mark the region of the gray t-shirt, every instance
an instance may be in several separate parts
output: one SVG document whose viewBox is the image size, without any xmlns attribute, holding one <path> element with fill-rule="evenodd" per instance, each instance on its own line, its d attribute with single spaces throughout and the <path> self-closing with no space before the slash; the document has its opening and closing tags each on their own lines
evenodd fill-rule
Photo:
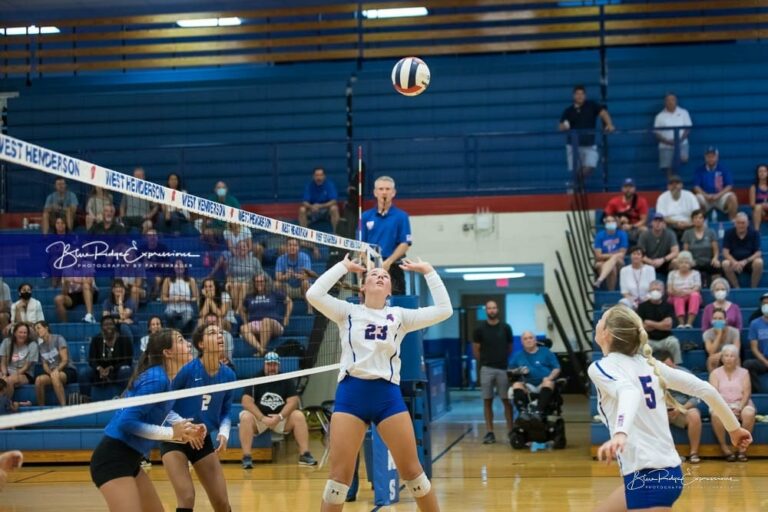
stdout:
<svg viewBox="0 0 768 512">
<path fill-rule="evenodd" d="M 145 199 L 138 198 L 128 195 L 123 195 L 122 202 L 125 206 L 125 217 L 144 217 L 149 213 L 152 207 L 152 203 L 151 203 Z"/>
<path fill-rule="evenodd" d="M 717 240 L 715 232 L 711 229 L 705 228 L 702 238 L 698 239 L 695 234 L 694 229 L 690 228 L 683 233 L 682 240 L 682 244 L 687 244 L 697 266 L 706 265 L 712 260 L 712 242 Z"/>
<path fill-rule="evenodd" d="M 252 253 L 248 253 L 246 257 L 242 257 L 234 255 L 229 259 L 228 266 L 228 276 L 237 281 L 247 281 L 253 278 L 257 273 L 261 272 L 262 268 L 258 259 L 254 257 Z"/>
<path fill-rule="evenodd" d="M 27 362 L 33 363 L 27 370 L 28 373 L 33 373 L 34 365 L 38 360 L 38 345 L 36 341 L 32 341 L 29 343 L 20 347 L 12 343 L 10 338 L 5 338 L 0 345 L 0 357 L 7 357 L 6 362 L 9 372 L 13 374 L 24 367 Z"/>
<path fill-rule="evenodd" d="M 55 211 L 61 211 L 71 206 L 78 207 L 78 200 L 75 194 L 70 191 L 65 191 L 62 196 L 58 192 L 54 192 L 47 196 L 45 204 L 45 208 L 49 208 Z"/>
<path fill-rule="evenodd" d="M 40 362 L 47 362 L 50 369 L 58 367 L 61 362 L 60 350 L 67 347 L 67 342 L 63 336 L 56 334 L 51 334 L 48 342 L 40 342 L 38 348 L 40 358 Z M 73 367 L 71 355 L 69 356 L 67 367 Z"/>
<path fill-rule="evenodd" d="M 725 338 L 724 345 L 734 344 L 739 337 L 739 331 L 735 328 L 731 326 L 726 326 L 725 331 Z M 710 328 L 703 333 L 702 337 L 705 342 L 709 342 L 713 341 L 716 337 L 716 331 L 714 328 Z"/>
<path fill-rule="evenodd" d="M 672 247 L 679 244 L 673 231 L 667 228 L 657 239 L 652 230 L 648 230 L 642 233 L 639 239 L 638 244 L 644 251 L 647 257 L 653 259 L 662 258 L 670 254 Z"/>
</svg>

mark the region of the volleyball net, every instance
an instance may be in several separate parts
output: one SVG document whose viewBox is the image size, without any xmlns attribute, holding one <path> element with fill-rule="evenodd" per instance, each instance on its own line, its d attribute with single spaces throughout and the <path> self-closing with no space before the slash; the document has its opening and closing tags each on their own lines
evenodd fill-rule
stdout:
<svg viewBox="0 0 768 512">
<path fill-rule="evenodd" d="M 0 429 L 29 426 L 86 415 L 105 413 L 126 407 L 232 390 L 237 402 L 244 388 L 289 377 L 304 385 L 310 375 L 337 370 L 341 351 L 337 328 L 305 302 L 305 292 L 317 276 L 349 253 L 376 260 L 376 247 L 335 234 L 328 210 L 309 211 L 309 227 L 297 225 L 298 209 L 291 219 L 272 218 L 244 208 L 231 198 L 238 190 L 203 198 L 180 187 L 182 174 L 161 184 L 145 179 L 140 171 L 112 169 L 0 134 L 0 158 L 6 207 L 0 232 L 0 275 L 11 293 L 8 333 L 0 351 L 7 382 L 11 376 L 24 374 L 12 395 L 14 414 L 0 415 Z M 188 340 L 219 330 L 223 341 L 214 345 L 220 364 L 232 367 L 238 380 L 151 395 L 121 398 L 128 380 L 148 342 L 149 336 L 160 328 L 173 328 Z M 60 373 L 68 374 L 61 408 L 62 393 L 49 384 L 43 396 L 35 394 L 34 380 L 59 378 Z M 357 295 L 356 276 L 349 276 L 331 292 L 342 298 Z M 279 375 L 264 376 L 264 356 L 272 351 L 280 355 Z M 173 359 L 178 367 L 199 355 L 190 342 L 189 356 Z M 33 301 L 39 301 L 45 324 L 34 313 Z M 357 211 L 342 221 L 357 228 Z M 31 292 L 32 300 L 17 304 L 22 292 Z M 217 178 L 211 175 L 208 190 L 213 190 Z"/>
</svg>

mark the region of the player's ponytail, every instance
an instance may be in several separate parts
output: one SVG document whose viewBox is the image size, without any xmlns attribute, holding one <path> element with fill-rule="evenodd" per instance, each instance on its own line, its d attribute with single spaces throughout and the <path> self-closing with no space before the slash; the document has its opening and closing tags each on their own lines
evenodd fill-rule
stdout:
<svg viewBox="0 0 768 512">
<path fill-rule="evenodd" d="M 653 357 L 652 347 L 647 342 L 647 333 L 645 333 L 645 343 L 641 347 L 641 353 L 645 358 L 649 365 L 653 367 L 656 376 L 664 394 L 664 398 L 668 408 L 675 409 L 679 412 L 685 414 L 687 411 L 668 391 L 665 380 L 661 374 L 659 365 L 664 363 L 661 363 Z"/>
</svg>

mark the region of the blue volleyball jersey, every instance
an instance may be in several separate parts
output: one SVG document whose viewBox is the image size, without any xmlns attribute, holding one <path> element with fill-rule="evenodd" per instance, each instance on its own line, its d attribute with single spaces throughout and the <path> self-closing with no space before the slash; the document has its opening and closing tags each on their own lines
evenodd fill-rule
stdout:
<svg viewBox="0 0 768 512">
<path fill-rule="evenodd" d="M 146 455 L 158 440 L 171 441 L 173 436 L 172 427 L 161 427 L 173 407 L 173 401 L 165 401 L 146 405 L 126 408 L 118 410 L 105 428 L 105 434 L 110 437 L 123 442 L 138 452 Z M 125 397 L 144 396 L 168 391 L 170 387 L 170 381 L 162 365 L 157 365 L 148 369 L 138 376 L 131 388 L 125 392 Z"/>
<path fill-rule="evenodd" d="M 228 438 L 231 426 L 230 414 L 232 403 L 232 391 L 217 392 L 217 393 L 198 395 L 177 400 L 174 406 L 174 411 L 183 418 L 190 419 L 195 423 L 205 423 L 209 432 L 216 430 Z M 208 374 L 201 360 L 197 358 L 183 366 L 172 382 L 171 386 L 172 390 L 185 389 L 229 382 L 236 380 L 236 375 L 227 365 L 221 365 L 218 372 L 212 376 Z"/>
</svg>

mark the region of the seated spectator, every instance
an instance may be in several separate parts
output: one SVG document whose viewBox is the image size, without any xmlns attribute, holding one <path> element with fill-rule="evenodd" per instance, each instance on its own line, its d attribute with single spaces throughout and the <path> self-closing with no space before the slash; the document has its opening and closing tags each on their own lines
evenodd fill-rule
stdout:
<svg viewBox="0 0 768 512">
<path fill-rule="evenodd" d="M 314 169 L 313 178 L 305 187 L 302 204 L 299 209 L 299 222 L 301 226 L 305 227 L 322 219 L 329 219 L 335 232 L 337 227 L 340 215 L 337 202 L 338 200 L 338 194 L 334 183 L 327 178 L 323 168 L 319 167 Z"/>
<path fill-rule="evenodd" d="M 763 293 L 761 300 L 761 306 L 760 310 L 761 316 L 751 321 L 749 329 L 750 350 L 755 359 L 749 359 L 745 361 L 744 366 L 750 373 L 752 391 L 757 392 L 765 392 L 760 384 L 760 376 L 768 372 L 768 293 Z"/>
<path fill-rule="evenodd" d="M 738 201 L 733 189 L 733 182 L 730 170 L 719 163 L 719 153 L 716 147 L 710 146 L 705 153 L 705 164 L 695 170 L 694 185 L 694 191 L 703 211 L 708 212 L 714 208 L 727 214 L 732 221 L 738 211 Z"/>
<path fill-rule="evenodd" d="M 102 188 L 94 186 L 91 190 L 86 205 L 86 217 L 85 221 L 86 225 L 86 229 L 90 231 L 94 224 L 104 222 L 104 209 L 107 204 L 113 205 L 112 193 Z"/>
<path fill-rule="evenodd" d="M 657 200 L 656 207 L 656 212 L 662 214 L 668 227 L 674 231 L 678 237 L 681 237 L 686 230 L 692 227 L 692 213 L 700 208 L 698 201 L 695 195 L 689 191 L 683 189 L 683 182 L 679 175 L 673 175 L 668 178 L 668 190 L 660 195 Z"/>
<path fill-rule="evenodd" d="M 223 350 L 220 352 L 219 357 L 221 364 L 228 366 L 233 370 L 235 370 L 233 361 L 234 345 L 234 340 L 230 331 L 223 328 L 221 319 L 214 313 L 210 312 L 205 315 L 200 314 L 202 322 L 201 325 L 209 326 L 214 325 L 219 327 L 223 337 L 224 343 Z M 193 351 L 196 350 L 193 344 Z M 195 352 L 195 358 L 197 355 Z"/>
<path fill-rule="evenodd" d="M 11 321 L 11 295 L 10 288 L 0 276 L 0 333 L 6 333 Z"/>
<path fill-rule="evenodd" d="M 761 248 L 760 234 L 750 226 L 747 214 L 740 212 L 735 216 L 734 227 L 725 232 L 723 244 L 723 260 L 722 265 L 725 275 L 733 288 L 740 288 L 737 274 L 746 273 L 751 273 L 751 287 L 756 288 L 759 284 L 763 270 L 763 262 Z"/>
<path fill-rule="evenodd" d="M 198 304 L 198 308 L 199 320 L 198 325 L 203 325 L 208 314 L 214 314 L 220 321 L 216 324 L 226 331 L 230 331 L 233 323 L 236 323 L 232 306 L 232 302 L 230 296 L 226 291 L 222 291 L 220 285 L 213 279 L 207 278 L 202 281 L 200 297 Z"/>
<path fill-rule="evenodd" d="M 669 424 L 687 431 L 689 442 L 689 455 L 687 459 L 691 464 L 699 464 L 701 460 L 698 454 L 700 444 L 702 428 L 702 421 L 698 406 L 700 400 L 696 397 L 691 396 L 676 390 L 670 389 L 669 392 L 672 397 L 679 405 L 679 407 L 671 407 L 667 403 L 667 411 Z M 654 358 L 672 368 L 675 368 L 690 374 L 693 374 L 689 369 L 675 364 L 670 353 L 665 350 L 660 350 L 653 353 Z"/>
<path fill-rule="evenodd" d="M 67 190 L 66 180 L 58 177 L 55 181 L 55 191 L 47 196 L 43 210 L 41 228 L 43 235 L 48 234 L 55 219 L 60 217 L 65 220 L 68 231 L 72 231 L 74 227 L 75 216 L 78 205 L 78 200 L 75 194 Z"/>
<path fill-rule="evenodd" d="M 689 128 L 676 131 L 672 129 L 662 130 L 658 128 L 676 128 L 693 126 L 688 110 L 678 106 L 676 94 L 666 93 L 664 101 L 665 107 L 656 115 L 654 125 L 656 138 L 659 142 L 658 146 L 659 158 L 659 168 L 669 173 L 675 169 L 675 152 L 679 147 L 679 156 L 681 165 L 687 163 L 689 159 Z"/>
<path fill-rule="evenodd" d="M 233 304 L 241 304 L 247 293 L 249 285 L 255 276 L 262 272 L 261 262 L 247 249 L 247 245 L 244 241 L 240 241 L 236 247 L 235 251 L 226 263 L 227 272 L 227 289 L 232 298 Z"/>
<path fill-rule="evenodd" d="M 726 314 L 724 310 L 720 309 L 715 309 L 712 315 L 711 327 L 703 332 L 703 338 L 708 356 L 707 363 L 707 371 L 711 372 L 720 365 L 722 348 L 726 345 L 735 345 L 739 351 L 741 347 L 740 338 L 740 331 L 726 324 Z"/>
<path fill-rule="evenodd" d="M 645 254 L 643 261 L 653 267 L 657 273 L 666 274 L 669 272 L 670 264 L 677 256 L 679 252 L 679 247 L 677 239 L 673 231 L 666 227 L 664 214 L 656 212 L 652 222 L 651 229 L 642 233 L 638 242 L 638 246 L 642 248 Z"/>
<path fill-rule="evenodd" d="M 188 276 L 188 269 L 183 260 L 177 259 L 174 264 L 174 273 L 172 277 L 168 277 L 163 281 L 162 300 L 166 305 L 165 314 L 165 325 L 170 328 L 178 330 L 187 338 L 191 333 L 195 323 L 193 318 L 194 312 L 193 304 L 197 302 L 199 294 L 195 279 Z"/>
<path fill-rule="evenodd" d="M 139 253 L 148 253 L 144 260 L 144 271 L 147 283 L 147 295 L 150 300 L 160 296 L 163 282 L 165 278 L 173 274 L 172 269 L 172 264 L 164 254 L 168 253 L 168 249 L 159 239 L 158 232 L 154 229 L 150 229 L 145 234 L 143 242 L 139 247 Z"/>
<path fill-rule="evenodd" d="M 6 392 L 8 399 L 12 399 L 15 389 L 22 385 L 31 384 L 35 381 L 33 377 L 38 360 L 38 343 L 31 334 L 29 325 L 24 323 L 17 323 L 12 329 L 10 337 L 4 339 L 0 345 L 0 379 L 7 383 Z"/>
<path fill-rule="evenodd" d="M 618 275 L 623 263 L 625 254 L 628 247 L 628 240 L 626 232 L 618 229 L 616 218 L 610 215 L 607 215 L 603 218 L 605 229 L 597 233 L 594 243 L 595 267 L 598 276 L 594 284 L 595 288 L 599 288 L 605 280 L 607 283 L 608 290 L 615 290 Z"/>
<path fill-rule="evenodd" d="M 77 371 L 71 360 L 66 340 L 60 335 L 51 333 L 48 323 L 44 321 L 39 321 L 34 324 L 37 337 L 40 366 L 40 370 L 35 380 L 35 386 L 37 405 L 45 406 L 45 395 L 46 387 L 52 386 L 60 406 L 67 406 L 65 388 L 67 383 L 76 383 L 78 379 Z"/>
<path fill-rule="evenodd" d="M 694 269 L 700 272 L 702 279 L 702 284 L 706 286 L 713 275 L 719 275 L 721 272 L 721 266 L 719 258 L 719 247 L 717 235 L 714 231 L 706 226 L 704 217 L 704 213 L 700 210 L 695 210 L 692 215 L 692 219 L 693 227 L 686 230 L 681 239 L 683 250 L 691 252 L 694 259 Z"/>
<path fill-rule="evenodd" d="M 530 331 L 524 331 L 521 336 L 523 350 L 516 352 L 510 362 L 510 368 L 522 371 L 525 380 L 512 383 L 513 402 L 520 413 L 525 412 L 530 401 L 529 396 L 530 392 L 539 394 L 537 405 L 539 414 L 542 418 L 546 415 L 547 409 L 554 393 L 555 382 L 561 370 L 559 362 L 549 348 L 538 345 L 535 335 Z"/>
<path fill-rule="evenodd" d="M 248 227 L 235 223 L 229 223 L 223 233 L 223 237 L 227 248 L 230 254 L 234 254 L 239 243 L 242 242 L 246 245 L 248 252 L 253 252 L 254 248 L 253 246 L 252 231 Z"/>
<path fill-rule="evenodd" d="M 240 315 L 244 322 L 240 329 L 242 337 L 262 355 L 265 353 L 269 342 L 272 338 L 281 336 L 289 323 L 293 305 L 290 297 L 274 290 L 272 284 L 265 273 L 259 273 L 253 278 L 254 288 L 253 293 L 245 297 L 241 307 Z M 284 310 L 282 316 L 280 310 Z"/>
<path fill-rule="evenodd" d="M 79 375 L 81 394 L 91 396 L 91 386 L 116 385 L 125 386 L 130 377 L 133 354 L 132 343 L 126 338 L 119 335 L 115 319 L 110 316 L 104 316 L 101 320 L 101 332 L 91 339 L 88 358 L 89 366 Z"/>
<path fill-rule="evenodd" d="M 160 316 L 153 315 L 149 317 L 148 324 L 148 329 L 147 334 L 141 337 L 139 347 L 141 353 L 145 352 L 148 344 L 150 335 L 156 332 L 159 332 L 163 327 L 162 320 Z"/>
<path fill-rule="evenodd" d="M 648 293 L 650 284 L 656 279 L 655 271 L 653 267 L 643 263 L 643 259 L 644 253 L 642 248 L 638 247 L 631 247 L 630 252 L 631 264 L 622 268 L 620 272 L 620 288 L 623 298 L 620 302 L 633 309 L 636 309 L 638 304 L 648 299 Z"/>
<path fill-rule="evenodd" d="M 750 205 L 753 210 L 753 217 L 752 215 L 754 229 L 759 232 L 764 217 L 768 212 L 768 164 L 760 164 L 756 167 L 755 174 L 755 180 L 753 185 L 749 188 Z"/>
<path fill-rule="evenodd" d="M 733 345 L 726 345 L 722 350 L 722 366 L 718 367 L 710 374 L 709 381 L 712 386 L 716 388 L 740 422 L 742 427 L 751 433 L 754 427 L 756 411 L 751 398 L 752 391 L 750 384 L 749 372 L 740 366 L 738 349 Z M 724 425 L 717 415 L 711 414 L 712 426 L 726 460 L 730 462 L 738 461 L 747 462 L 746 450 L 739 450 L 738 454 L 733 453 L 726 438 Z"/>
<path fill-rule="evenodd" d="M 670 272 L 667 282 L 669 301 L 673 306 L 680 326 L 686 328 L 692 328 L 695 319 L 701 306 L 701 278 L 699 272 L 692 269 L 693 259 L 689 251 L 681 251 L 674 261 L 677 269 Z"/>
<path fill-rule="evenodd" d="M 217 181 L 214 187 L 214 194 L 208 197 L 210 201 L 217 202 L 229 206 L 233 208 L 240 209 L 241 205 L 238 199 L 230 193 L 226 183 L 223 181 Z M 196 223 L 198 227 L 198 231 L 202 233 L 205 228 L 210 228 L 217 233 L 222 233 L 227 226 L 226 222 L 221 220 L 210 218 L 203 218 L 200 223 Z"/>
<path fill-rule="evenodd" d="M 165 234 L 180 235 L 183 227 L 189 223 L 190 218 L 190 214 L 188 210 L 175 207 L 168 204 L 163 204 L 160 218 L 157 224 Z M 167 188 L 181 192 L 185 192 L 182 185 L 181 178 L 175 173 L 168 174 L 166 186 Z"/>
<path fill-rule="evenodd" d="M 712 303 L 707 305 L 704 309 L 702 317 L 702 329 L 707 331 L 711 326 L 711 320 L 715 309 L 722 309 L 726 315 L 726 324 L 740 331 L 743 323 L 742 314 L 739 305 L 727 300 L 728 295 L 730 291 L 730 286 L 725 278 L 716 278 L 711 284 L 710 289 L 714 299 Z"/>
<path fill-rule="evenodd" d="M 293 433 L 299 450 L 299 465 L 314 466 L 318 464 L 309 450 L 309 432 L 305 416 L 299 408 L 299 402 L 294 379 L 287 379 L 266 383 L 246 388 L 241 400 L 243 409 L 240 414 L 239 435 L 243 455 L 242 464 L 244 469 L 252 469 L 252 440 L 255 435 L 259 435 L 268 430 L 281 434 Z M 280 359 L 277 353 L 269 352 L 265 357 L 263 375 L 274 376 L 280 372 Z"/>
<path fill-rule="evenodd" d="M 56 309 L 59 322 L 67 322 L 67 310 L 85 304 L 86 314 L 81 321 L 88 323 L 97 323 L 93 316 L 93 303 L 98 300 L 99 291 L 92 275 L 82 276 L 70 275 L 75 273 L 90 274 L 88 270 L 77 270 L 70 272 L 66 272 L 62 279 L 62 292 L 54 298 L 54 302 Z"/>
<path fill-rule="evenodd" d="M 673 321 L 675 314 L 674 308 L 670 303 L 663 300 L 664 286 L 663 281 L 658 280 L 651 283 L 649 290 L 649 299 L 638 306 L 637 313 L 643 321 L 643 325 L 648 335 L 648 343 L 653 350 L 666 350 L 671 353 L 676 364 L 682 363 L 681 347 L 678 339 L 672 335 Z"/>
<path fill-rule="evenodd" d="M 147 291 L 145 286 L 146 282 L 144 276 L 146 275 L 143 268 L 139 270 L 128 271 L 134 275 L 130 276 L 122 275 L 118 277 L 116 274 L 116 279 L 121 279 L 126 289 L 127 296 L 131 299 L 136 306 L 146 303 L 147 297 Z"/>
<path fill-rule="evenodd" d="M 118 235 L 125 234 L 126 231 L 124 227 L 120 224 L 115 216 L 115 206 L 111 203 L 106 203 L 103 207 L 101 220 L 94 223 L 90 227 L 88 232 L 92 235 Z"/>
<path fill-rule="evenodd" d="M 117 324 L 121 335 L 127 337 L 133 344 L 133 335 L 130 327 L 134 322 L 134 313 L 138 310 L 138 305 L 134 302 L 132 298 L 127 298 L 127 291 L 122 279 L 114 279 L 112 282 L 110 296 L 102 303 L 102 316 L 111 316 Z"/>
<path fill-rule="evenodd" d="M 144 223 L 148 221 L 151 223 L 160 210 L 160 206 L 145 199 L 136 197 L 127 194 L 122 197 L 120 205 L 119 215 L 123 225 L 128 231 L 135 229 L 141 232 Z M 133 175 L 136 179 L 145 180 L 145 170 L 141 167 L 136 167 L 133 172 Z"/>
<path fill-rule="evenodd" d="M 310 285 L 310 279 L 318 276 L 312 269 L 312 265 L 310 257 L 306 254 L 300 251 L 298 239 L 289 239 L 287 243 L 287 252 L 278 258 L 275 266 L 276 277 L 275 281 L 283 293 L 293 299 L 299 299 L 304 297 Z M 309 314 L 313 314 L 312 308 L 308 304 L 308 310 Z"/>
<path fill-rule="evenodd" d="M 628 220 L 621 227 L 627 232 L 630 243 L 636 243 L 641 232 L 647 230 L 648 205 L 646 199 L 636 193 L 635 183 L 632 178 L 626 178 L 623 183 L 621 195 L 613 197 L 607 204 L 604 209 L 604 215 L 611 215 L 617 218 L 624 217 Z"/>
<path fill-rule="evenodd" d="M 32 286 L 28 283 L 23 283 L 18 287 L 19 295 L 19 300 L 12 305 L 11 310 L 11 325 L 21 322 L 33 325 L 37 322 L 45 319 L 41 303 L 36 299 L 32 297 Z"/>
</svg>

